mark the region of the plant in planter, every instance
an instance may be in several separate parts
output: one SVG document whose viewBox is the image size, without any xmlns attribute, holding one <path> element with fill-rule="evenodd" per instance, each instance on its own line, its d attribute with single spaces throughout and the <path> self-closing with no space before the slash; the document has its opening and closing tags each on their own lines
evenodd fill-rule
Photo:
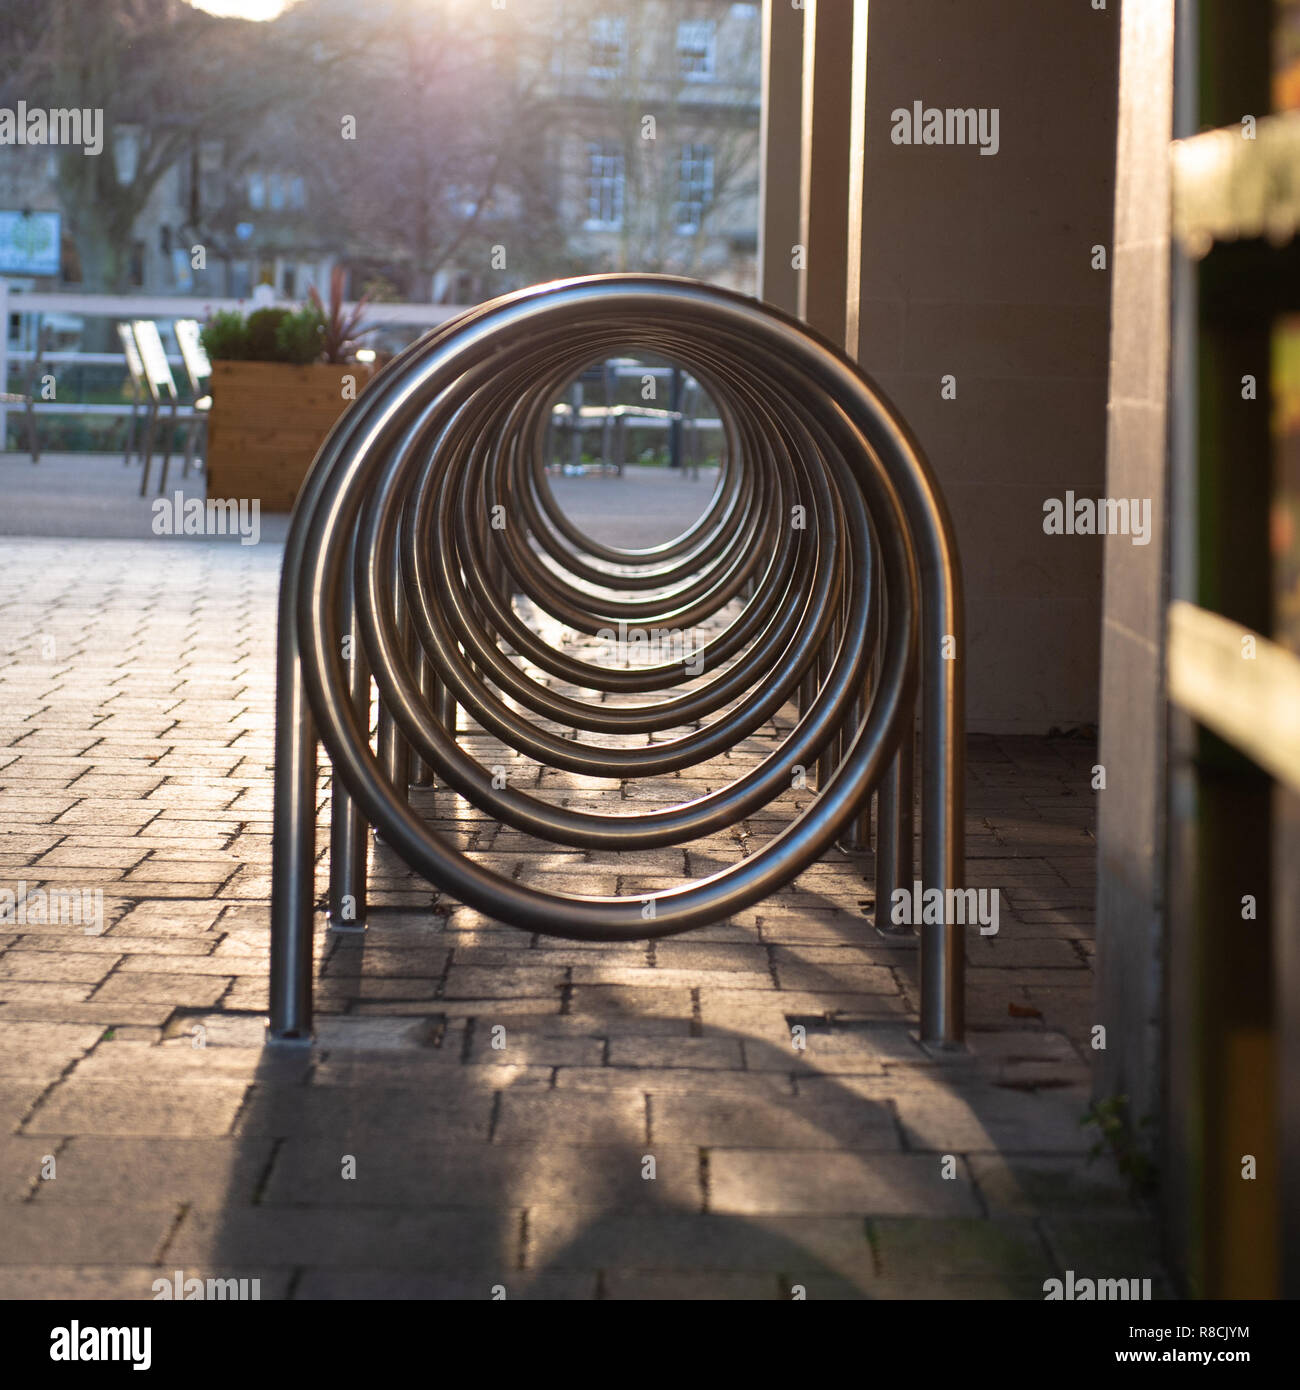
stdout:
<svg viewBox="0 0 1300 1390">
<path fill-rule="evenodd" d="M 247 316 L 234 311 L 217 311 L 202 329 L 202 342 L 212 362 L 211 390 L 213 401 L 208 428 L 208 488 L 210 496 L 259 498 L 266 511 L 289 510 L 314 457 L 332 426 L 373 374 L 373 365 L 355 360 L 362 304 L 347 312 L 342 302 L 343 278 L 340 268 L 332 278 L 330 304 L 327 309 L 313 289 L 310 302 L 298 309 L 276 306 L 257 310 Z"/>
<path fill-rule="evenodd" d="M 343 297 L 344 285 L 344 274 L 342 266 L 336 264 L 331 271 L 329 305 L 324 304 L 315 286 L 309 287 L 309 301 L 322 323 L 322 347 L 325 362 L 336 363 L 354 361 L 366 331 L 361 327 L 367 296 L 363 294 L 350 313 L 345 309 Z"/>
</svg>

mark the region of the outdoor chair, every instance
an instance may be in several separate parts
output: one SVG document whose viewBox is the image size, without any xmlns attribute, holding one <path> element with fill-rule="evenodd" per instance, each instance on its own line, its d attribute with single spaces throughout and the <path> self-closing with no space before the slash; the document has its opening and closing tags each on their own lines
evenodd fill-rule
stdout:
<svg viewBox="0 0 1300 1390">
<path fill-rule="evenodd" d="M 52 340 L 51 329 L 41 327 L 38 320 L 33 357 L 28 369 L 24 391 L 20 393 L 0 392 L 0 401 L 6 405 L 21 405 L 25 407 L 24 413 L 31 461 L 35 466 L 40 460 L 35 407 L 37 392 L 37 382 L 41 374 L 44 354 L 48 349 Z M 0 438 L 0 449 L 3 449 L 5 441 Z M 4 331 L 4 326 L 0 324 L 0 331 Z"/>
<path fill-rule="evenodd" d="M 124 446 L 124 465 L 129 466 L 135 454 L 140 431 L 141 412 L 148 397 L 143 362 L 129 323 L 119 322 L 116 328 L 131 380 L 133 397 Z"/>
<path fill-rule="evenodd" d="M 174 427 L 178 421 L 179 396 L 156 323 L 148 320 L 136 320 L 131 322 L 131 330 L 142 363 L 144 380 L 148 395 L 147 404 L 148 412 L 141 451 L 143 463 L 140 496 L 146 495 L 159 422 L 165 407 L 169 407 L 164 424 L 164 446 L 158 489 L 160 495 L 166 485 Z"/>
<path fill-rule="evenodd" d="M 211 364 L 202 343 L 200 326 L 197 320 L 181 319 L 174 322 L 173 329 L 189 384 L 192 402 L 189 428 L 186 435 L 186 450 L 182 476 L 187 476 L 194 458 L 197 439 L 201 432 L 206 437 L 206 428 L 213 397 L 204 388 L 211 376 Z"/>
</svg>

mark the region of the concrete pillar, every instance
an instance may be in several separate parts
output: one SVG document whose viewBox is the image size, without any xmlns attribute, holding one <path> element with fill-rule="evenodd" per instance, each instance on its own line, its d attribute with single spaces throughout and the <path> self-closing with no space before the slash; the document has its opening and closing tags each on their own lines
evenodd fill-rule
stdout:
<svg viewBox="0 0 1300 1390">
<path fill-rule="evenodd" d="M 839 40 L 854 68 L 848 122 L 852 204 L 845 237 L 849 267 L 842 292 L 855 300 L 844 327 L 857 359 L 903 412 L 934 465 L 956 527 L 965 573 L 968 623 L 968 726 L 973 733 L 1045 735 L 1051 728 L 1093 724 L 1097 720 L 1102 551 L 1100 540 L 1044 533 L 1046 500 L 1100 496 L 1104 486 L 1113 175 L 1115 151 L 1118 7 L 1044 6 L 1040 0 L 870 0 L 858 0 L 854 35 Z M 917 106 L 944 114 L 942 142 L 911 130 Z M 983 112 L 986 140 L 967 140 L 957 114 Z M 809 250 L 809 306 L 820 257 L 815 239 Z M 831 197 L 834 183 L 818 175 L 812 187 Z M 844 27 L 849 4 L 841 0 L 836 17 Z"/>
</svg>

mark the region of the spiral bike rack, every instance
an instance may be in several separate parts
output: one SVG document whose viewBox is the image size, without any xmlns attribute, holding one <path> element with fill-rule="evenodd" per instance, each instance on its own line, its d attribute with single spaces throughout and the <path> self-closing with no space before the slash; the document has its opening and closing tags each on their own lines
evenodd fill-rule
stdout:
<svg viewBox="0 0 1300 1390">
<path fill-rule="evenodd" d="M 870 835 L 870 796 L 877 791 L 876 922 L 884 929 L 894 887 L 912 888 L 913 745 L 920 689 L 923 883 L 944 893 L 963 887 L 964 641 L 960 565 L 946 508 L 929 466 L 902 418 L 854 363 L 802 324 L 751 299 L 697 282 L 660 276 L 610 275 L 556 282 L 499 297 L 432 331 L 392 361 L 335 427 L 320 451 L 294 508 L 281 576 L 277 661 L 270 1038 L 310 1040 L 318 742 L 332 763 L 329 908 L 334 928 L 365 925 L 368 827 L 430 883 L 490 917 L 532 933 L 589 941 L 626 941 L 678 934 L 737 913 L 789 883 L 834 844 L 862 845 Z M 588 363 L 631 352 L 668 359 L 693 374 L 715 403 L 726 443 L 717 485 L 703 516 L 676 540 L 634 551 L 605 545 L 581 533 L 557 506 L 546 478 L 544 445 L 553 401 Z M 498 876 L 438 835 L 411 806 L 409 786 L 440 782 L 498 822 L 560 846 L 625 852 L 685 844 L 752 816 L 806 775 L 817 794 L 780 832 L 735 865 L 670 890 L 625 897 L 562 894 Z M 785 738 L 732 782 L 686 803 L 615 816 L 558 806 L 526 793 L 471 755 L 458 733 L 458 708 L 514 753 L 559 770 L 620 779 L 663 776 L 721 756 L 771 721 L 790 702 L 799 714 Z M 519 596 L 574 633 L 602 640 L 630 629 L 709 633 L 698 653 L 633 668 L 597 663 L 546 642 L 518 613 Z M 964 936 L 960 925 L 921 922 L 921 1037 L 945 1045 L 962 1041 Z M 376 747 L 370 737 L 371 679 L 378 695 Z"/>
</svg>

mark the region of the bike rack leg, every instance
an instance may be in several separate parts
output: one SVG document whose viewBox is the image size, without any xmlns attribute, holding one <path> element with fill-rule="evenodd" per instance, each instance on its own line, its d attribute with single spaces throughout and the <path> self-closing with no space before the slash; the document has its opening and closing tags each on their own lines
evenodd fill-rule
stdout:
<svg viewBox="0 0 1300 1390">
<path fill-rule="evenodd" d="M 926 888 L 960 889 L 964 883 L 965 733 L 964 702 L 965 632 L 960 561 L 942 505 L 931 509 L 917 535 L 923 594 L 931 594 L 922 609 L 922 877 Z M 923 923 L 921 927 L 921 1040 L 948 1048 L 963 1044 L 965 1024 L 965 926 Z"/>
<path fill-rule="evenodd" d="M 901 888 L 911 895 L 913 886 L 913 810 L 914 778 L 913 729 L 904 739 L 890 764 L 886 776 L 879 789 L 875 884 L 876 926 L 878 931 L 889 932 L 894 928 L 890 912 L 894 891 Z"/>
<path fill-rule="evenodd" d="M 434 669 L 413 639 L 412 644 L 412 654 L 415 661 L 419 689 L 425 701 L 432 710 L 436 707 L 438 681 Z M 412 749 L 411 760 L 410 780 L 413 785 L 426 786 L 434 785 L 434 769 Z"/>
<path fill-rule="evenodd" d="M 282 594 L 278 648 L 275 735 L 275 795 L 273 821 L 272 922 L 270 976 L 270 1040 L 278 1042 L 309 1042 L 312 1034 L 312 1000 L 315 815 L 317 757 L 315 728 L 302 673 L 292 615 L 293 593 L 286 604 Z M 291 620 L 286 628 L 286 606 Z"/>
<path fill-rule="evenodd" d="M 329 927 L 334 932 L 358 932 L 366 929 L 368 915 L 367 890 L 367 857 L 369 841 L 369 825 L 336 774 L 331 781 Z M 363 650 L 349 580 L 344 598 L 341 631 L 350 638 L 351 661 L 349 691 L 352 702 L 363 724 L 368 724 L 370 695 L 370 670 Z"/>
<path fill-rule="evenodd" d="M 412 756 L 411 748 L 396 722 L 387 710 L 381 697 L 379 701 L 378 722 L 378 756 L 385 775 L 391 782 L 397 795 L 404 801 L 409 799 L 409 774 Z M 408 631 L 405 613 L 405 601 L 400 575 L 393 576 L 393 602 L 402 640 L 406 642 Z"/>
</svg>

